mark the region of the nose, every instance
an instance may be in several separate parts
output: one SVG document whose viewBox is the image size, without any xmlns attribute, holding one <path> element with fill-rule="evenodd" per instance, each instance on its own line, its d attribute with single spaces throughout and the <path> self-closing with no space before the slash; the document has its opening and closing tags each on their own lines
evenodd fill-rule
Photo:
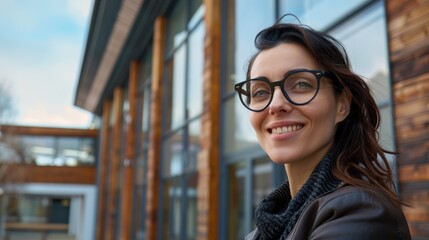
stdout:
<svg viewBox="0 0 429 240">
<path fill-rule="evenodd" d="M 270 115 L 271 114 L 278 114 L 284 112 L 289 112 L 291 109 L 291 105 L 292 105 L 286 98 L 280 88 L 276 87 L 275 89 L 274 87 L 273 97 L 271 102 L 268 107 Z"/>
</svg>

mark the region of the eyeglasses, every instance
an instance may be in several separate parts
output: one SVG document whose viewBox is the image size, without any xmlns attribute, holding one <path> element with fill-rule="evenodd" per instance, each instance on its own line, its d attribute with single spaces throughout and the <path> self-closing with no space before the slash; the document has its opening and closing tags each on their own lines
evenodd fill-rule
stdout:
<svg viewBox="0 0 429 240">
<path fill-rule="evenodd" d="M 235 89 L 238 93 L 242 104 L 248 109 L 255 112 L 260 112 L 267 108 L 273 99 L 274 87 L 279 86 L 285 98 L 294 105 L 305 105 L 312 101 L 318 93 L 320 85 L 320 79 L 325 76 L 327 77 L 332 76 L 328 72 L 321 70 L 296 69 L 288 72 L 282 80 L 271 82 L 266 77 L 260 77 L 248 80 L 235 84 Z"/>
</svg>

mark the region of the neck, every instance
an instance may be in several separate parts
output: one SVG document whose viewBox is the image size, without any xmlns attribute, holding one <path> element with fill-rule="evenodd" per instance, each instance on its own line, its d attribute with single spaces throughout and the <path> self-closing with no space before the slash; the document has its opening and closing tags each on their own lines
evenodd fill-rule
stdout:
<svg viewBox="0 0 429 240">
<path fill-rule="evenodd" d="M 298 161 L 291 163 L 285 164 L 285 169 L 287 174 L 290 190 L 291 197 L 294 198 L 316 167 L 326 154 L 327 154 L 328 150 L 326 150 L 319 156 L 315 156 L 310 159 Z"/>
<path fill-rule="evenodd" d="M 307 180 L 316 166 L 318 162 L 315 162 L 314 165 L 310 166 L 309 165 L 305 166 L 297 166 L 297 164 L 285 164 L 285 170 L 286 170 L 289 183 L 290 193 L 292 198 L 294 198 L 298 192 Z"/>
</svg>

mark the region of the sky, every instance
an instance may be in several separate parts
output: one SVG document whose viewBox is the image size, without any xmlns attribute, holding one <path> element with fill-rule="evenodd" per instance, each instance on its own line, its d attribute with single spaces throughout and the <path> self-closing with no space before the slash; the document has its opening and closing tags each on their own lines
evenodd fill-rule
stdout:
<svg viewBox="0 0 429 240">
<path fill-rule="evenodd" d="M 0 81 L 10 92 L 15 110 L 15 116 L 9 123 L 20 125 L 83 128 L 89 127 L 92 119 L 92 114 L 73 105 L 84 53 L 93 5 L 93 0 L 0 0 Z"/>
</svg>

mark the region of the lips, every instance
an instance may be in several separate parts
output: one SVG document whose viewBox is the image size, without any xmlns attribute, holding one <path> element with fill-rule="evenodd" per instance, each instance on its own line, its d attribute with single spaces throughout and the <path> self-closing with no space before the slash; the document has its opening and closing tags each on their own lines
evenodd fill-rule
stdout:
<svg viewBox="0 0 429 240">
<path fill-rule="evenodd" d="M 277 127 L 268 128 L 268 132 L 271 134 L 283 134 L 285 133 L 297 131 L 303 128 L 304 124 L 293 124 L 294 125 L 275 126 Z"/>
</svg>

